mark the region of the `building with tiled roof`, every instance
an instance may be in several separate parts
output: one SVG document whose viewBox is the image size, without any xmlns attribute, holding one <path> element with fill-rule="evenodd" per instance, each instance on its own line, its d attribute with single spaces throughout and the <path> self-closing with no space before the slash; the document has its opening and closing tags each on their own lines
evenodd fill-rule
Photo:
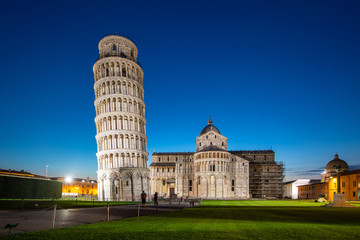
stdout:
<svg viewBox="0 0 360 240">
<path fill-rule="evenodd" d="M 196 152 L 154 152 L 152 155 L 152 162 L 150 166 L 151 174 L 151 190 L 153 195 L 156 191 L 161 195 L 166 197 L 170 196 L 211 199 L 237 199 L 260 198 L 277 198 L 282 197 L 283 192 L 282 185 L 284 169 L 282 163 L 275 162 L 275 154 L 273 150 L 247 150 L 227 151 L 227 138 L 221 134 L 218 128 L 213 125 L 213 121 L 210 119 L 207 125 L 196 139 Z"/>
</svg>

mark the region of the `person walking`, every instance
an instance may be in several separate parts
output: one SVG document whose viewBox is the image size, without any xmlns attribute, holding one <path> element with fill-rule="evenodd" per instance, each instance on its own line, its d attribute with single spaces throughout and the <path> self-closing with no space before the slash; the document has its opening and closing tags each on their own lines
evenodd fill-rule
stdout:
<svg viewBox="0 0 360 240">
<path fill-rule="evenodd" d="M 158 192 L 155 192 L 154 197 L 154 202 L 155 206 L 158 206 Z"/>
<path fill-rule="evenodd" d="M 145 207 L 147 195 L 144 191 L 142 191 L 141 196 L 142 202 L 142 206 Z"/>
</svg>

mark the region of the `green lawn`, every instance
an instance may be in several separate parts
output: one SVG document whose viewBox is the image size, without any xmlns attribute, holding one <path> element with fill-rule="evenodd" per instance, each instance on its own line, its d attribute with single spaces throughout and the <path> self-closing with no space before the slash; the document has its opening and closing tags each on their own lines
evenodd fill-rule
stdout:
<svg viewBox="0 0 360 240">
<path fill-rule="evenodd" d="M 106 202 L 93 201 L 73 200 L 53 200 L 55 201 L 49 200 L 24 200 L 23 203 L 23 208 L 24 210 L 33 209 L 42 209 L 52 207 L 55 203 L 61 208 L 65 208 L 86 207 L 93 207 L 106 206 Z M 0 210 L 21 210 L 22 208 L 22 200 L 0 200 Z M 114 205 L 135 204 L 134 202 L 109 202 L 110 205 Z"/>
<path fill-rule="evenodd" d="M 74 227 L 23 234 L 11 236 L 7 239 L 186 239 L 304 239 L 360 239 L 360 208 L 332 208 L 320 207 L 322 203 L 316 203 L 308 201 L 203 201 L 202 206 L 178 211 L 143 217 L 139 218 L 131 218 L 119 221 L 105 222 Z"/>
</svg>

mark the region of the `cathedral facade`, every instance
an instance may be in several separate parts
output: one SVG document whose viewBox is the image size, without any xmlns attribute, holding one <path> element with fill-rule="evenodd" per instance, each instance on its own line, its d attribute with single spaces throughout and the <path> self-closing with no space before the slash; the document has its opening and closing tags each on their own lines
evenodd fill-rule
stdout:
<svg viewBox="0 0 360 240">
<path fill-rule="evenodd" d="M 169 153 L 163 152 L 153 153 L 150 167 L 151 173 L 151 191 L 153 195 L 156 192 L 163 196 L 168 197 L 172 196 L 208 199 L 237 199 L 260 198 L 278 198 L 282 197 L 283 167 L 281 163 L 275 162 L 275 153 L 271 150 L 245 151 L 227 151 L 227 138 L 221 134 L 217 127 L 213 126 L 213 121 L 210 119 L 207 125 L 196 139 L 196 152 L 187 152 Z"/>
</svg>

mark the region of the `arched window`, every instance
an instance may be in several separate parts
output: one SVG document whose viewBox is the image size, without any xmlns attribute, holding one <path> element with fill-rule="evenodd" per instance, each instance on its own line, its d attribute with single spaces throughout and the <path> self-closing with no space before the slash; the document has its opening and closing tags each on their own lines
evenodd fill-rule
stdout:
<svg viewBox="0 0 360 240">
<path fill-rule="evenodd" d="M 113 51 L 116 51 L 117 49 L 116 45 L 114 43 L 113 47 Z"/>
</svg>

